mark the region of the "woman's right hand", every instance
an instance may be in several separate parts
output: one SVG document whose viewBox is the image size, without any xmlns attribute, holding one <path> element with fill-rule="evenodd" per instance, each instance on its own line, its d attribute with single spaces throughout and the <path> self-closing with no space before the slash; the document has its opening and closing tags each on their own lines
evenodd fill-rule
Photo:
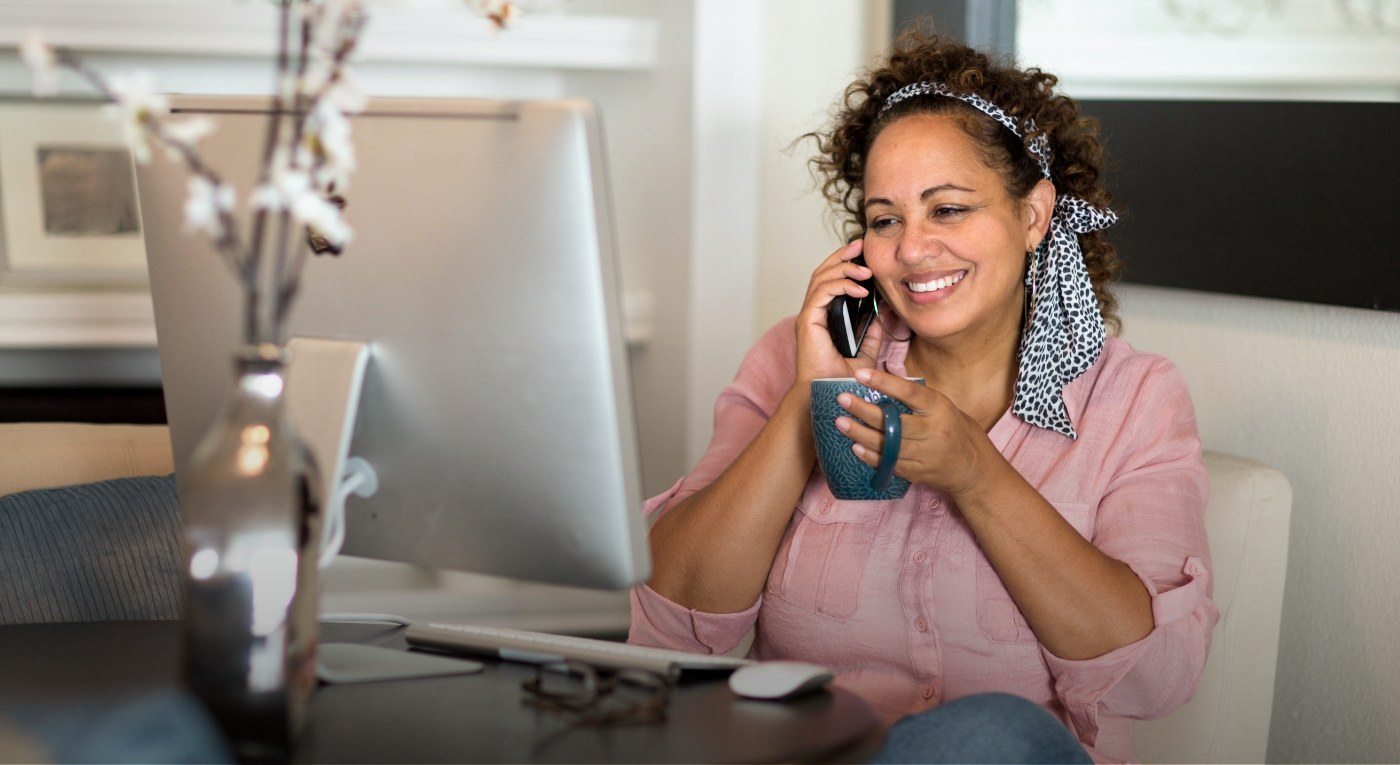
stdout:
<svg viewBox="0 0 1400 765">
<path fill-rule="evenodd" d="M 864 297 L 869 293 L 856 281 L 869 279 L 872 274 L 868 267 L 849 262 L 862 253 L 863 240 L 857 240 L 835 251 L 816 268 L 810 280 L 805 300 L 796 322 L 797 362 L 796 384 L 805 388 L 812 380 L 829 377 L 852 377 L 857 369 L 874 367 L 884 338 L 883 326 L 878 317 L 872 320 L 857 357 L 849 359 L 842 356 L 831 340 L 827 319 L 828 306 L 837 295 Z"/>
</svg>

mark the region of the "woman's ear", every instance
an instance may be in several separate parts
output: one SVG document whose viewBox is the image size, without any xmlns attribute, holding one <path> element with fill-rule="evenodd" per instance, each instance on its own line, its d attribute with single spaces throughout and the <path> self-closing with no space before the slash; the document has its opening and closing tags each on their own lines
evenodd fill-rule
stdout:
<svg viewBox="0 0 1400 765">
<path fill-rule="evenodd" d="M 1055 191 L 1052 183 L 1046 179 L 1040 179 L 1024 199 L 1023 207 L 1026 223 L 1026 252 L 1033 251 L 1047 235 L 1055 203 Z"/>
</svg>

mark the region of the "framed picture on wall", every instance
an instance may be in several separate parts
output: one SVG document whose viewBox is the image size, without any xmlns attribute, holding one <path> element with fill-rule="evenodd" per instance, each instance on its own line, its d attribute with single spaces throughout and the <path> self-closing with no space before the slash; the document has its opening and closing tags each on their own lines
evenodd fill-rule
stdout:
<svg viewBox="0 0 1400 765">
<path fill-rule="evenodd" d="M 146 266 L 132 161 L 119 125 L 102 118 L 99 105 L 91 102 L 41 103 L 29 101 L 0 102 L 0 227 L 4 282 L 143 283 L 146 279 Z"/>
</svg>

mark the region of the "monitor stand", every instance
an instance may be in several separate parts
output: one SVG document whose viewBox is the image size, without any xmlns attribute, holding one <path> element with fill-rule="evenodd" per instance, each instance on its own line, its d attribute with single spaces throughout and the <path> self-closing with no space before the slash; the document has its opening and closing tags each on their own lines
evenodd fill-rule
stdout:
<svg viewBox="0 0 1400 765">
<path fill-rule="evenodd" d="M 343 534 L 344 501 L 352 491 L 360 496 L 371 496 L 377 489 L 377 477 L 371 465 L 363 459 L 349 457 L 349 451 L 365 374 L 371 354 L 368 344 L 358 341 L 295 337 L 288 342 L 289 356 L 287 392 L 289 414 L 299 435 L 308 446 L 320 472 L 320 493 L 325 521 L 322 568 L 338 553 Z"/>
<path fill-rule="evenodd" d="M 349 454 L 361 391 L 371 352 L 369 345 L 360 341 L 294 337 L 288 344 L 290 354 L 287 389 L 288 411 L 296 430 L 311 451 L 320 472 L 324 524 L 320 568 L 325 568 L 337 555 L 345 536 L 345 501 L 351 493 L 367 498 L 377 491 L 378 479 L 371 463 Z M 327 643 L 318 646 L 318 677 L 325 682 L 338 684 L 415 678 L 480 672 L 481 663 L 359 644 Z M 330 621 L 378 621 L 377 615 L 346 614 L 338 618 L 330 614 Z"/>
<path fill-rule="evenodd" d="M 331 642 L 318 645 L 317 677 L 322 682 L 335 685 L 410 679 L 480 673 L 484 668 L 480 662 L 455 658 L 433 653 L 394 649 L 364 644 Z"/>
</svg>

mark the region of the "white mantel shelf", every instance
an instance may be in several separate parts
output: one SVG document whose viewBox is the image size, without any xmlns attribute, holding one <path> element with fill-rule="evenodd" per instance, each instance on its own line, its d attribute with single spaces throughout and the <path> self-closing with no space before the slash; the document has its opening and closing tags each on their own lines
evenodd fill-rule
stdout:
<svg viewBox="0 0 1400 765">
<path fill-rule="evenodd" d="M 20 349 L 127 348 L 156 348 L 156 334 L 151 296 L 147 292 L 132 290 L 110 291 L 0 290 L 0 351 Z M 646 347 L 652 339 L 654 302 L 649 292 L 630 292 L 622 295 L 621 304 L 624 340 L 633 349 Z"/>
<path fill-rule="evenodd" d="M 528 15 L 506 32 L 496 32 L 490 23 L 469 10 L 464 2 L 371 5 L 371 20 L 356 58 L 360 62 L 395 63 L 424 63 L 582 70 L 646 70 L 655 66 L 657 27 L 655 20 L 614 16 Z M 274 53 L 276 14 L 268 2 L 213 0 L 0 0 L 0 47 L 14 47 L 28 29 L 41 29 L 52 44 L 82 51 L 151 55 L 245 57 L 266 59 Z"/>
<path fill-rule="evenodd" d="M 110 292 L 80 292 L 68 291 L 0 292 L 0 349 L 113 348 L 155 348 L 156 336 L 151 298 L 148 292 L 126 290 Z"/>
</svg>

